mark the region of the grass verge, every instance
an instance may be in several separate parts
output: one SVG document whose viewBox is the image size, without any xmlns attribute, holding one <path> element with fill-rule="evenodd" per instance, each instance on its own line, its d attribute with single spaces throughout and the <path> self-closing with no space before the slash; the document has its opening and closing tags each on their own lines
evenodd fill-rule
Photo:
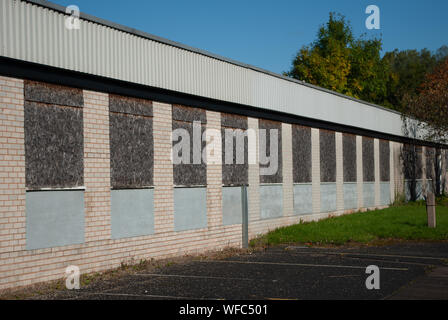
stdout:
<svg viewBox="0 0 448 320">
<path fill-rule="evenodd" d="M 300 243 L 318 245 L 341 245 L 351 243 L 365 244 L 391 240 L 412 240 L 439 241 L 448 239 L 448 206 L 441 205 L 436 207 L 437 221 L 437 226 L 434 230 L 427 227 L 427 218 L 425 205 L 421 203 L 415 203 L 402 206 L 395 206 L 385 209 L 353 214 L 330 218 L 316 222 L 302 223 L 296 225 L 280 228 L 251 241 L 251 247 L 278 245 L 279 244 Z"/>
</svg>

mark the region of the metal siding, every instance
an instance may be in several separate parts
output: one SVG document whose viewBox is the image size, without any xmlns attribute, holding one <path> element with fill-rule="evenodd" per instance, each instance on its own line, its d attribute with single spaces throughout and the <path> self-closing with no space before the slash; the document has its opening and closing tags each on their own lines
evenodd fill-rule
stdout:
<svg viewBox="0 0 448 320">
<path fill-rule="evenodd" d="M 65 20 L 68 16 L 54 10 L 21 1 L 3 0 L 0 7 L 2 20 L 1 40 L 1 55 L 13 58 L 131 82 L 261 108 L 352 126 L 395 135 L 401 135 L 401 119 L 399 114 L 323 91 L 229 62 L 152 40 L 85 20 L 81 20 L 81 30 L 66 30 L 64 26 Z"/>
</svg>

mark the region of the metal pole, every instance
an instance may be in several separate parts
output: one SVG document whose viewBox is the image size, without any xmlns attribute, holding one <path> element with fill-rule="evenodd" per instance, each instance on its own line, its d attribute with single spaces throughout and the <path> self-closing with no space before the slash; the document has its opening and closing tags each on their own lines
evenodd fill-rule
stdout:
<svg viewBox="0 0 448 320">
<path fill-rule="evenodd" d="M 248 222 L 249 224 L 248 217 L 248 207 L 247 190 L 247 186 L 243 185 L 241 189 L 242 210 L 242 248 L 248 248 L 249 237 L 248 236 Z"/>
</svg>

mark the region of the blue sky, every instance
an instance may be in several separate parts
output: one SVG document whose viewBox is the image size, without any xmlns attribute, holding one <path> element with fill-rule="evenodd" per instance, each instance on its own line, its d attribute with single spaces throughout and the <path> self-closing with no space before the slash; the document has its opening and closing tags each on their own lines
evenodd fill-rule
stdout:
<svg viewBox="0 0 448 320">
<path fill-rule="evenodd" d="M 162 1 L 134 0 L 121 1 L 93 0 L 51 0 L 61 5 L 77 5 L 83 12 L 207 51 L 278 73 L 289 70 L 294 54 L 303 46 L 315 40 L 318 27 L 327 21 L 329 12 L 333 11 L 343 14 L 351 23 L 355 36 L 365 33 L 369 37 L 381 35 L 383 42 L 383 53 L 397 48 L 401 50 L 427 48 L 434 51 L 444 44 L 448 45 L 448 0 L 374 0 L 370 1 L 360 0 L 297 0 L 293 1 L 283 0 L 238 0 L 217 1 L 213 0 L 195 0 L 185 1 L 166 0 Z M 365 26 L 366 17 L 365 10 L 369 4 L 377 5 L 381 11 L 381 30 L 368 30 Z"/>
</svg>

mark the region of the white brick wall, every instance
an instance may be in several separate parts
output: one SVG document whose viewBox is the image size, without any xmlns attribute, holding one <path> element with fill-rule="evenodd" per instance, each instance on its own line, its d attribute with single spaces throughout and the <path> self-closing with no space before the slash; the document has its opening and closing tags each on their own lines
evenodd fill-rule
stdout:
<svg viewBox="0 0 448 320">
<path fill-rule="evenodd" d="M 337 212 L 344 212 L 344 204 L 343 181 L 343 138 L 342 133 L 336 131 L 335 135 L 336 143 L 336 181 L 337 203 Z"/>
<path fill-rule="evenodd" d="M 357 180 L 358 202 L 358 208 L 363 208 L 363 168 L 362 147 L 362 137 L 360 136 L 356 136 L 356 152 Z"/>
<path fill-rule="evenodd" d="M 222 217 L 222 163 L 212 164 L 208 161 L 207 168 L 207 210 L 208 226 L 209 228 L 222 226 L 223 222 Z M 221 114 L 218 112 L 206 111 L 207 119 L 207 132 L 214 130 L 220 133 L 221 131 Z M 211 143 L 206 146 L 221 157 L 222 151 L 220 138 L 216 143 Z M 211 139 L 210 134 L 207 134 L 207 139 Z M 212 151 L 207 152 L 209 155 Z"/>
<path fill-rule="evenodd" d="M 11 251 L 18 251 L 24 249 L 26 245 L 25 202 L 25 177 L 24 122 L 24 112 L 23 81 L 16 79 L 0 77 L 0 253 Z"/>
<path fill-rule="evenodd" d="M 171 159 L 172 155 L 171 151 L 172 145 L 172 105 L 154 102 L 153 105 L 153 125 L 154 147 L 154 229 L 156 233 L 164 233 L 174 230 L 174 214 L 173 165 Z"/>
<path fill-rule="evenodd" d="M 254 131 L 257 137 L 256 150 L 252 150 L 257 154 L 253 155 L 256 159 L 256 163 L 252 164 L 249 164 L 248 178 L 249 182 L 248 193 L 248 200 L 249 222 L 249 233 L 250 235 L 252 230 L 250 222 L 260 220 L 260 202 L 259 189 L 260 183 L 259 168 L 258 159 L 259 155 L 258 150 L 258 119 L 252 118 L 248 118 L 248 128 Z"/>
<path fill-rule="evenodd" d="M 34 250 L 25 250 L 26 239 L 24 130 L 23 81 L 0 76 L 0 284 L 0 289 L 22 286 L 64 277 L 66 266 L 74 264 L 80 267 L 82 273 L 95 272 L 117 267 L 123 262 L 137 261 L 150 258 L 163 258 L 241 245 L 241 225 L 222 226 L 222 167 L 218 164 L 209 165 L 207 169 L 207 206 L 208 228 L 181 232 L 174 232 L 173 171 L 171 156 L 172 109 L 170 104 L 153 102 L 154 155 L 154 235 L 112 240 L 110 233 L 110 156 L 108 95 L 84 90 L 84 132 L 85 218 L 85 243 L 54 248 Z M 257 160 L 255 164 L 249 164 L 249 186 L 248 190 L 249 212 L 249 238 L 276 228 L 296 223 L 300 220 L 309 221 L 325 218 L 330 214 L 320 212 L 320 162 L 319 129 L 312 128 L 312 165 L 313 215 L 295 216 L 293 210 L 292 143 L 291 124 L 282 124 L 283 194 L 283 217 L 265 220 L 260 220 L 260 210 L 258 150 L 254 150 Z M 337 200 L 337 215 L 343 213 L 343 167 L 342 134 L 336 132 Z M 391 189 L 403 187 L 396 167 L 400 144 L 391 142 Z M 362 138 L 357 136 L 357 164 L 358 198 L 362 207 Z M 220 113 L 207 111 L 207 128 L 221 130 Z M 248 127 L 258 133 L 258 119 L 248 117 Z M 375 144 L 375 177 L 377 177 L 377 144 Z"/>
<path fill-rule="evenodd" d="M 378 207 L 381 205 L 380 202 L 380 169 L 379 148 L 379 141 L 378 139 L 374 139 L 374 167 L 375 187 L 375 206 Z"/>
<path fill-rule="evenodd" d="M 390 173 L 390 195 L 391 203 L 394 203 L 395 199 L 395 179 L 394 160 L 394 142 L 391 142 L 390 140 L 389 145 L 390 151 L 389 155 Z"/>
<path fill-rule="evenodd" d="M 111 235 L 111 226 L 110 221 L 111 217 L 110 190 L 110 167 L 109 104 L 108 95 L 100 93 L 83 90 L 84 100 L 83 116 L 84 134 L 84 181 L 86 189 L 84 194 L 85 204 L 85 242 L 110 239 Z"/>
<path fill-rule="evenodd" d="M 286 124 L 282 123 L 282 155 L 283 193 L 283 216 L 292 216 L 294 212 L 293 170 L 292 147 L 292 127 L 290 124 Z"/>
<path fill-rule="evenodd" d="M 321 182 L 320 173 L 320 140 L 319 129 L 311 128 L 311 141 L 312 147 L 311 145 L 312 158 L 311 156 L 312 162 L 312 201 L 313 213 L 320 213 L 320 186 Z"/>
</svg>

